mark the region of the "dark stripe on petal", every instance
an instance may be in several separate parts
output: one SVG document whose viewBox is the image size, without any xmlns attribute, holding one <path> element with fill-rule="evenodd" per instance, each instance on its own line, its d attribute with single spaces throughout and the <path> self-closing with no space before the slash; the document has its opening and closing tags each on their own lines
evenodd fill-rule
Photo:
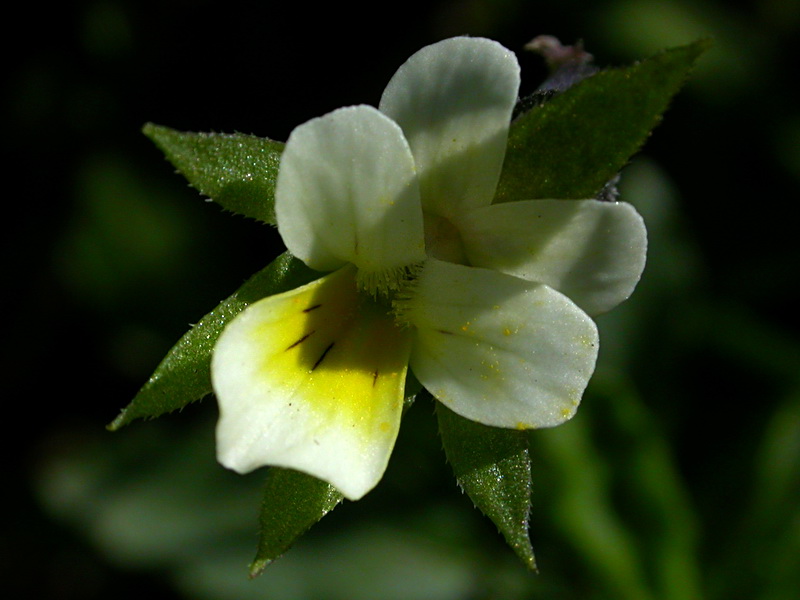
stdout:
<svg viewBox="0 0 800 600">
<path fill-rule="evenodd" d="M 311 369 L 311 371 L 314 371 L 320 364 L 328 353 L 332 348 L 336 342 L 332 342 L 324 351 L 320 357 L 316 362 Z"/>
<path fill-rule="evenodd" d="M 314 333 L 315 333 L 315 330 L 308 333 L 288 347 L 286 351 L 290 350 L 303 342 L 308 338 Z"/>
</svg>

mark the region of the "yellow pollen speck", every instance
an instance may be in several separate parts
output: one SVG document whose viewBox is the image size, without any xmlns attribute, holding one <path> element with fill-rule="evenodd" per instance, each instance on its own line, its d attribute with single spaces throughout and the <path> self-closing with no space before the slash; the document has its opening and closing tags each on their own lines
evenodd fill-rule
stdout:
<svg viewBox="0 0 800 600">
<path fill-rule="evenodd" d="M 516 430 L 521 431 L 525 430 L 529 428 L 526 424 L 522 422 L 518 422 L 515 426 Z"/>
<path fill-rule="evenodd" d="M 490 362 L 485 360 L 481 361 L 481 365 L 491 374 L 496 374 L 500 372 L 500 367 L 499 362 L 495 361 Z"/>
<path fill-rule="evenodd" d="M 513 333 L 511 329 L 509 328 L 504 328 L 503 333 L 505 336 L 509 336 Z"/>
<path fill-rule="evenodd" d="M 572 408 L 565 408 L 561 409 L 561 416 L 566 419 L 571 417 L 574 413 L 574 412 Z"/>
<path fill-rule="evenodd" d="M 380 430 L 384 433 L 388 433 L 391 428 L 390 424 L 387 422 L 381 422 L 380 425 Z"/>
</svg>

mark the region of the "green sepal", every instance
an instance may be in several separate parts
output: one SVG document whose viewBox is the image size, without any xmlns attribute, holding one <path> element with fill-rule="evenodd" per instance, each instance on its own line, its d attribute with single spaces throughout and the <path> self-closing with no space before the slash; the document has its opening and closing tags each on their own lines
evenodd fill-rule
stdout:
<svg viewBox="0 0 800 600">
<path fill-rule="evenodd" d="M 272 467 L 268 472 L 264 495 L 260 520 L 260 538 L 256 556 L 250 566 L 250 576 L 255 577 L 261 574 L 266 567 L 286 552 L 294 542 L 343 500 L 343 496 L 335 487 L 314 477 L 294 470 Z M 406 380 L 405 389 L 404 411 L 408 409 L 423 388 L 409 369 Z"/>
<path fill-rule="evenodd" d="M 568 199 L 594 198 L 641 147 L 660 120 L 670 101 L 683 85 L 697 59 L 710 45 L 709 40 L 700 40 L 691 44 L 667 50 L 629 67 L 601 71 L 585 79 L 543 104 L 533 108 L 513 122 L 509 134 L 507 153 L 494 202 L 549 198 Z"/>
<path fill-rule="evenodd" d="M 526 432 L 521 431 L 491 427 L 462 418 L 437 401 L 436 408 L 440 433 L 447 458 L 452 467 L 459 485 L 470 498 L 476 507 L 492 520 L 507 542 L 526 567 L 535 572 L 536 563 L 528 531 L 531 490 L 531 469 Z"/>
<path fill-rule="evenodd" d="M 114 431 L 138 418 L 153 418 L 182 408 L 190 403 L 201 399 L 212 391 L 210 371 L 211 356 L 215 344 L 225 325 L 248 305 L 265 297 L 293 289 L 318 278 L 321 274 L 310 269 L 288 252 L 284 252 L 266 267 L 251 277 L 233 294 L 223 301 L 195 325 L 175 344 L 131 402 L 107 428 Z"/>
<path fill-rule="evenodd" d="M 256 556 L 250 566 L 250 577 L 256 577 L 272 562 L 285 553 L 298 538 L 342 501 L 343 495 L 335 488 L 329 484 L 304 473 L 284 468 L 273 467 L 268 470 L 262 505 L 260 521 L 261 532 Z"/>
<path fill-rule="evenodd" d="M 232 212 L 270 224 L 275 224 L 274 193 L 280 158 L 284 144 L 277 141 L 244 134 L 227 134 L 182 132 L 166 127 L 148 123 L 143 127 L 143 133 L 155 143 L 177 170 L 201 193 Z"/>
</svg>

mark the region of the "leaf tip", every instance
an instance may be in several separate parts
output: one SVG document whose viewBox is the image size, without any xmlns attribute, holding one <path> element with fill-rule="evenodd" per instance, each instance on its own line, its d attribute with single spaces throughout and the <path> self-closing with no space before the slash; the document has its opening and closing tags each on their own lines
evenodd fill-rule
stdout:
<svg viewBox="0 0 800 600">
<path fill-rule="evenodd" d="M 272 563 L 274 559 L 256 559 L 250 564 L 248 577 L 251 579 L 255 579 L 263 573 L 267 566 L 268 566 Z"/>
<path fill-rule="evenodd" d="M 700 38 L 694 41 L 691 45 L 697 46 L 698 50 L 702 52 L 707 50 L 711 48 L 714 44 L 714 38 L 710 36 Z"/>
<path fill-rule="evenodd" d="M 714 45 L 714 41 L 712 37 L 703 37 L 684 45 L 668 48 L 663 50 L 660 55 L 664 55 L 683 56 L 688 58 L 688 68 L 693 67 L 695 62 L 707 51 Z"/>
<path fill-rule="evenodd" d="M 127 410 L 123 409 L 116 418 L 105 426 L 106 430 L 110 432 L 115 432 L 117 431 L 127 424 L 128 424 L 129 420 L 127 417 Z"/>
<path fill-rule="evenodd" d="M 703 37 L 705 38 L 700 38 L 688 44 L 684 48 L 692 57 L 692 63 L 698 60 L 700 56 L 712 48 L 714 44 L 714 39 L 711 37 Z"/>
<path fill-rule="evenodd" d="M 164 128 L 152 122 L 146 122 L 142 127 L 141 132 L 147 137 L 152 140 L 155 140 L 158 132 Z"/>
<path fill-rule="evenodd" d="M 527 543 L 528 544 L 522 544 L 511 546 L 517 556 L 526 568 L 532 573 L 539 574 L 539 571 L 531 544 Z"/>
</svg>

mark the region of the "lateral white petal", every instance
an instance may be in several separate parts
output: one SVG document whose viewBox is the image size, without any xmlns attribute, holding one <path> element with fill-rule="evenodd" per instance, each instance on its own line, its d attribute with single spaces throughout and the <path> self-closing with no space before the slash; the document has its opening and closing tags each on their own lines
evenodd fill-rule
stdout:
<svg viewBox="0 0 800 600">
<path fill-rule="evenodd" d="M 283 151 L 275 192 L 275 207 L 279 231 L 288 249 L 312 268 L 324 271 L 333 270 L 350 261 L 368 272 L 407 266 L 424 258 L 423 228 L 417 179 L 412 155 L 400 128 L 390 119 L 371 106 L 357 106 L 340 109 L 299 126 L 292 132 Z"/>
<path fill-rule="evenodd" d="M 226 327 L 216 345 L 212 361 L 212 380 L 221 413 L 217 428 L 217 456 L 221 464 L 242 474 L 267 464 L 299 470 L 331 483 L 350 499 L 357 500 L 374 487 L 384 472 L 399 429 L 411 334 L 396 327 L 393 318 L 356 288 L 353 266 L 348 266 L 306 286 L 253 303 Z"/>
<path fill-rule="evenodd" d="M 420 177 L 420 186 L 424 210 L 448 218 L 469 208 L 491 204 L 504 158 L 511 113 L 517 99 L 521 71 L 514 54 L 496 42 L 481 38 L 456 37 L 425 47 L 413 55 L 400 67 L 384 90 L 379 109 L 400 124 L 410 145 Z"/>
<path fill-rule="evenodd" d="M 421 274 L 406 307 L 406 317 L 417 329 L 411 356 L 411 368 L 418 379 L 435 397 L 453 411 L 469 419 L 491 426 L 522 429 L 556 426 L 573 416 L 594 368 L 598 349 L 597 329 L 593 321 L 565 296 L 549 287 L 493 271 L 429 260 Z"/>
<path fill-rule="evenodd" d="M 590 315 L 606 312 L 630 296 L 641 276 L 646 260 L 647 236 L 643 220 L 631 204 L 588 200 L 534 200 L 498 204 L 478 209 L 457 218 L 457 223 L 466 255 L 471 264 L 500 271 L 528 280 L 547 284 L 565 294 Z"/>
</svg>

